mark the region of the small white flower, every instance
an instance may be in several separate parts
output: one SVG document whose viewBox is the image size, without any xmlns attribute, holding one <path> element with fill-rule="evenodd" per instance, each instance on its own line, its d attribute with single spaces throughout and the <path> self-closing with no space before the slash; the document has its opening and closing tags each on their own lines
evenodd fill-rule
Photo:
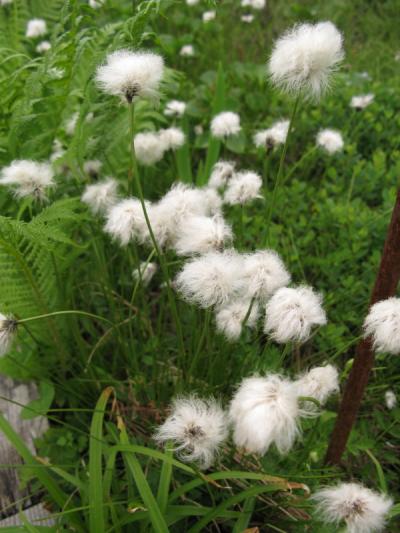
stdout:
<svg viewBox="0 0 400 533">
<path fill-rule="evenodd" d="M 50 50 L 51 48 L 51 43 L 48 41 L 41 41 L 36 47 L 36 52 L 39 53 L 44 53 Z"/>
<path fill-rule="evenodd" d="M 323 22 L 315 24 L 304 24 L 296 25 L 276 41 L 272 54 L 269 61 L 268 68 L 272 81 L 275 85 L 290 93 L 301 93 L 319 98 L 329 85 L 330 74 L 343 58 L 344 54 L 342 46 L 343 38 L 341 34 L 331 22 Z"/>
<path fill-rule="evenodd" d="M 211 131 L 212 135 L 216 138 L 222 139 L 239 133 L 241 129 L 240 122 L 240 118 L 238 114 L 230 111 L 220 113 L 213 118 L 211 124 Z"/>
<path fill-rule="evenodd" d="M 98 160 L 89 160 L 84 163 L 83 168 L 84 172 L 92 177 L 97 177 L 99 174 L 102 166 L 102 162 Z"/>
<path fill-rule="evenodd" d="M 273 124 L 272 127 L 258 132 L 253 136 L 253 140 L 256 147 L 271 148 L 285 143 L 288 134 L 289 124 L 289 120 L 281 120 Z"/>
<path fill-rule="evenodd" d="M 293 383 L 297 391 L 298 396 L 315 398 L 321 405 L 324 405 L 330 395 L 339 390 L 338 370 L 333 365 L 327 365 L 320 367 L 315 367 L 304 374 Z M 305 402 L 305 407 L 306 413 L 310 411 L 316 411 L 316 405 L 311 402 Z"/>
<path fill-rule="evenodd" d="M 233 425 L 234 433 L 233 437 L 236 445 L 244 448 L 249 452 L 264 455 L 271 445 L 275 444 L 281 454 L 287 453 L 292 447 L 296 438 L 300 433 L 298 422 L 299 418 L 299 411 L 296 392 L 291 382 L 275 374 L 264 377 L 251 377 L 243 380 L 230 403 L 229 415 Z"/>
<path fill-rule="evenodd" d="M 196 254 L 203 254 L 215 250 L 221 251 L 227 243 L 231 243 L 233 236 L 231 226 L 227 224 L 221 216 L 217 215 L 213 217 L 200 216 L 199 215 L 186 217 L 181 227 L 174 245 L 174 249 L 178 255 L 185 256 Z"/>
<path fill-rule="evenodd" d="M 193 45 L 189 44 L 182 46 L 182 47 L 179 53 L 180 53 L 180 56 L 185 57 L 193 57 L 195 52 L 194 49 Z"/>
<path fill-rule="evenodd" d="M 20 198 L 28 196 L 32 196 L 36 199 L 41 201 L 46 199 L 46 189 L 55 186 L 53 178 L 54 173 L 50 165 L 46 163 L 40 163 L 29 160 L 15 160 L 9 166 L 2 169 L 0 180 L 0 185 L 11 185 L 14 189 L 15 195 Z"/>
<path fill-rule="evenodd" d="M 241 17 L 241 21 L 247 23 L 252 23 L 254 19 L 254 15 L 250 14 L 246 14 L 248 15 L 242 15 Z"/>
<path fill-rule="evenodd" d="M 235 173 L 235 163 L 228 161 L 223 161 L 221 160 L 216 163 L 213 168 L 208 182 L 209 187 L 216 189 L 220 189 L 224 188 Z"/>
<path fill-rule="evenodd" d="M 363 325 L 365 336 L 371 336 L 373 340 L 374 350 L 381 352 L 386 352 L 396 355 L 400 353 L 400 298 L 392 297 L 375 304 L 371 307 Z"/>
<path fill-rule="evenodd" d="M 262 250 L 249 254 L 245 254 L 243 258 L 244 265 L 242 277 L 245 285 L 247 294 L 251 298 L 256 297 L 265 302 L 278 289 L 285 286 L 290 283 L 291 277 L 279 255 L 274 250 Z"/>
<path fill-rule="evenodd" d="M 188 302 L 197 304 L 201 307 L 206 308 L 216 305 L 223 305 L 240 292 L 242 288 L 241 272 L 242 262 L 240 255 L 230 250 L 223 252 L 210 252 L 199 257 L 192 259 L 186 263 L 176 279 L 176 288 Z"/>
<path fill-rule="evenodd" d="M 317 511 L 326 522 L 331 523 L 338 527 L 341 522 L 345 522 L 348 533 L 370 533 L 382 531 L 385 525 L 386 517 L 394 502 L 387 496 L 371 490 L 358 483 L 341 483 L 339 485 L 322 489 L 315 493 L 313 498 L 317 503 Z"/>
<path fill-rule="evenodd" d="M 11 348 L 17 327 L 17 321 L 11 316 L 7 316 L 1 313 L 0 314 L 0 356 L 5 355 Z"/>
<path fill-rule="evenodd" d="M 32 19 L 28 21 L 28 22 L 26 30 L 26 37 L 29 38 L 36 38 L 45 35 L 47 32 L 47 28 L 46 21 L 42 19 Z"/>
<path fill-rule="evenodd" d="M 277 290 L 268 302 L 266 306 L 266 318 L 264 328 L 264 332 L 271 335 L 274 340 L 279 343 L 286 343 L 291 341 L 298 342 L 305 342 L 309 337 L 314 326 L 327 324 L 326 314 L 322 307 L 322 295 L 316 293 L 311 287 L 303 286 L 295 288 L 284 287 Z"/>
<path fill-rule="evenodd" d="M 250 201 L 259 198 L 263 198 L 260 194 L 260 190 L 262 186 L 262 179 L 257 173 L 250 171 L 241 171 L 243 172 L 236 173 L 230 180 L 224 194 L 224 202 L 231 205 L 240 204 L 244 204 Z"/>
<path fill-rule="evenodd" d="M 372 103 L 374 99 L 374 94 L 365 94 L 367 95 L 353 96 L 351 100 L 350 106 L 355 109 L 359 110 L 363 109 Z"/>
<path fill-rule="evenodd" d="M 385 401 L 386 405 L 389 410 L 393 409 L 397 404 L 397 398 L 395 394 L 392 390 L 387 390 L 385 393 Z"/>
<path fill-rule="evenodd" d="M 147 263 L 145 261 L 140 264 L 140 267 L 134 270 L 132 274 L 134 280 L 142 279 L 141 280 L 144 286 L 148 285 L 156 273 L 158 268 L 156 263 L 151 262 Z"/>
<path fill-rule="evenodd" d="M 140 242 L 143 241 L 145 232 L 147 227 L 146 222 L 141 204 L 139 200 L 135 198 L 129 198 L 121 201 L 110 208 L 107 214 L 107 218 L 104 231 L 109 234 L 115 239 L 119 241 L 121 245 L 125 246 L 131 241 L 135 239 Z M 146 209 L 150 208 L 150 204 L 146 205 Z"/>
<path fill-rule="evenodd" d="M 124 98 L 130 103 L 134 99 L 138 97 L 152 97 L 156 96 L 159 85 L 163 76 L 164 68 L 164 62 L 162 57 L 156 54 L 146 51 L 132 52 L 124 49 L 115 52 L 107 56 L 107 60 L 105 64 L 97 68 L 96 76 L 96 80 L 100 88 L 106 93 Z"/>
<path fill-rule="evenodd" d="M 211 10 L 203 13 L 202 18 L 203 22 L 206 23 L 207 23 L 215 19 L 216 17 L 216 11 L 212 10 Z"/>
<path fill-rule="evenodd" d="M 151 166 L 162 160 L 165 150 L 165 143 L 161 139 L 159 134 L 154 132 L 137 133 L 134 138 L 134 148 L 136 157 L 139 163 L 145 166 Z"/>
<path fill-rule="evenodd" d="M 330 154 L 333 154 L 343 149 L 344 143 L 342 136 L 338 131 L 333 130 L 329 129 L 325 129 L 320 131 L 317 136 L 316 141 L 317 145 L 324 149 L 324 150 Z"/>
<path fill-rule="evenodd" d="M 185 142 L 185 135 L 182 129 L 174 127 L 169 128 L 160 130 L 159 135 L 160 140 L 165 150 L 171 150 L 175 151 L 183 146 Z"/>
<path fill-rule="evenodd" d="M 178 446 L 175 449 L 178 453 L 181 460 L 188 462 L 197 462 L 201 468 L 207 468 L 212 464 L 219 449 L 228 436 L 228 431 L 225 413 L 218 403 L 213 399 L 202 400 L 193 396 L 183 398 L 176 398 L 173 403 L 170 416 L 166 420 L 158 429 L 155 435 L 155 439 L 162 444 L 171 441 Z"/>
<path fill-rule="evenodd" d="M 107 178 L 107 179 L 98 183 L 86 186 L 83 194 L 80 200 L 89 206 L 93 214 L 102 214 L 107 212 L 112 206 L 116 204 L 118 197 L 117 193 L 118 185 L 117 181 L 112 178 Z"/>
<path fill-rule="evenodd" d="M 243 323 L 250 308 L 251 303 L 250 299 L 237 299 L 224 305 L 217 309 L 215 316 L 217 330 L 225 335 L 225 336 L 230 342 L 238 339 L 242 333 Z M 259 305 L 257 302 L 253 302 L 251 310 L 245 325 L 251 328 L 255 327 L 259 317 Z"/>
<path fill-rule="evenodd" d="M 182 101 L 176 100 L 172 100 L 167 103 L 164 112 L 165 115 L 168 116 L 182 117 L 184 115 L 186 108 L 186 103 Z"/>
</svg>

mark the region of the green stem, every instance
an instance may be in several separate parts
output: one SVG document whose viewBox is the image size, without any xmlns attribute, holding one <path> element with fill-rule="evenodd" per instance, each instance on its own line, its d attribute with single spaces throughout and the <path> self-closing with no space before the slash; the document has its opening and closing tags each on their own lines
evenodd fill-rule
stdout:
<svg viewBox="0 0 400 533">
<path fill-rule="evenodd" d="M 196 364 L 202 349 L 205 339 L 207 339 L 208 335 L 209 328 L 211 320 L 211 312 L 208 308 L 205 312 L 205 316 L 203 330 L 201 334 L 196 352 L 192 360 L 189 371 L 189 375 L 195 370 Z"/>
<path fill-rule="evenodd" d="M 246 325 L 249 318 L 256 299 L 254 295 L 250 302 L 250 304 L 247 311 L 244 319 L 242 323 L 242 327 L 243 329 Z"/>
<path fill-rule="evenodd" d="M 109 320 L 101 316 L 83 311 L 75 310 L 67 310 L 63 311 L 58 311 L 35 316 L 17 320 L 17 324 L 24 324 L 32 321 L 55 316 L 64 315 L 75 314 L 85 316 L 92 318 L 95 318 L 108 323 L 114 326 L 114 324 Z"/>
<path fill-rule="evenodd" d="M 286 175 L 282 181 L 282 184 L 285 184 L 290 178 L 293 174 L 301 165 L 304 161 L 306 159 L 317 150 L 318 147 L 315 144 L 311 149 L 304 153 L 302 157 L 294 164 L 290 170 Z"/>
</svg>

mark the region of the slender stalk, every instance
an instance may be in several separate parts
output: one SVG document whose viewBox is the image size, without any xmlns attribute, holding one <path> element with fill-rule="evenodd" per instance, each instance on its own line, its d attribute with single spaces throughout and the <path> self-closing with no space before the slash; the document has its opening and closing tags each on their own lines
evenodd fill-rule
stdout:
<svg viewBox="0 0 400 533">
<path fill-rule="evenodd" d="M 242 323 L 242 327 L 243 329 L 246 325 L 251 313 L 253 307 L 256 299 L 254 295 L 251 300 L 247 311 L 244 319 Z"/>
<path fill-rule="evenodd" d="M 303 154 L 303 155 L 291 168 L 282 181 L 282 184 L 285 184 L 306 159 L 316 151 L 318 147 L 315 144 L 312 148 Z"/>
<path fill-rule="evenodd" d="M 83 311 L 77 310 L 66 310 L 64 311 L 57 311 L 53 312 L 26 318 L 17 320 L 17 324 L 25 324 L 25 323 L 50 317 L 64 315 L 70 315 L 72 314 L 85 316 L 103 321 L 108 323 L 114 326 L 113 322 L 105 318 L 98 315 Z"/>
<path fill-rule="evenodd" d="M 275 208 L 277 196 L 282 180 L 283 168 L 286 156 L 288 145 L 288 143 L 292 130 L 298 107 L 300 100 L 300 94 L 296 98 L 290 119 L 288 131 L 282 152 L 279 164 L 278 171 L 274 187 L 271 198 L 267 204 L 269 206 L 267 214 L 266 227 L 266 243 L 268 244 L 269 239 L 271 222 L 274 208 Z"/>
</svg>

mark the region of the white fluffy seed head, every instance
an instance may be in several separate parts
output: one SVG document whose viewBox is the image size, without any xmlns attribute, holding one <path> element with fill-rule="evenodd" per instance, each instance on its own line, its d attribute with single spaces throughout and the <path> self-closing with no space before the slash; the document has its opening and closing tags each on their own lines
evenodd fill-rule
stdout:
<svg viewBox="0 0 400 533">
<path fill-rule="evenodd" d="M 159 135 L 159 141 L 163 147 L 164 150 L 171 150 L 175 151 L 183 146 L 185 142 L 185 135 L 182 129 L 175 127 L 171 127 L 169 128 L 160 130 Z"/>
<path fill-rule="evenodd" d="M 360 110 L 365 108 L 371 104 L 373 102 L 374 98 L 374 94 L 365 94 L 367 95 L 353 96 L 350 103 L 351 107 L 357 110 Z"/>
<path fill-rule="evenodd" d="M 254 19 L 254 15 L 251 14 L 241 15 L 241 21 L 247 23 L 252 23 Z"/>
<path fill-rule="evenodd" d="M 134 280 L 141 280 L 144 286 L 148 285 L 156 273 L 158 268 L 156 263 L 152 262 L 147 263 L 146 261 L 140 263 L 140 266 L 132 271 L 132 276 Z"/>
<path fill-rule="evenodd" d="M 276 290 L 289 284 L 291 279 L 290 275 L 279 255 L 274 250 L 261 250 L 253 253 L 244 255 L 243 261 L 244 265 L 243 272 L 243 279 L 247 294 L 251 298 L 255 297 L 264 302 L 271 297 Z"/>
<path fill-rule="evenodd" d="M 212 10 L 211 10 L 203 13 L 202 18 L 203 22 L 206 23 L 211 21 L 215 19 L 216 17 L 216 11 Z"/>
<path fill-rule="evenodd" d="M 36 52 L 39 53 L 44 53 L 50 50 L 51 48 L 51 43 L 48 41 L 41 41 L 36 47 Z"/>
<path fill-rule="evenodd" d="M 142 242 L 147 228 L 143 210 L 140 201 L 135 198 L 129 198 L 121 201 L 110 208 L 108 212 L 104 231 L 112 236 L 112 238 L 120 242 L 121 245 L 126 246 L 130 241 L 135 240 Z M 150 204 L 146 204 L 146 208 L 150 208 Z"/>
<path fill-rule="evenodd" d="M 257 10 L 260 10 L 264 8 L 266 4 L 266 0 L 242 0 L 241 2 L 241 6 L 244 7 L 250 7 Z"/>
<path fill-rule="evenodd" d="M 344 57 L 342 35 L 331 22 L 323 22 L 315 24 L 304 24 L 296 25 L 276 41 L 268 66 L 269 73 L 274 84 L 285 91 L 295 94 L 301 93 L 306 96 L 318 98 L 328 88 L 331 74 L 333 70 Z"/>
<path fill-rule="evenodd" d="M 213 118 L 211 124 L 211 131 L 212 135 L 216 138 L 223 139 L 228 137 L 239 133 L 241 129 L 240 122 L 240 118 L 238 114 L 230 111 L 220 113 Z"/>
<path fill-rule="evenodd" d="M 108 178 L 98 183 L 86 186 L 86 187 L 82 196 L 81 201 L 88 205 L 94 215 L 100 214 L 104 214 L 113 206 L 117 203 L 118 197 L 117 191 L 118 187 L 118 184 L 116 180 L 112 178 Z"/>
<path fill-rule="evenodd" d="M 363 325 L 365 336 L 371 336 L 372 338 L 375 351 L 381 352 L 385 352 L 396 355 L 400 353 L 400 298 L 392 297 L 375 304 L 371 307 Z"/>
<path fill-rule="evenodd" d="M 4 6 L 9 5 L 13 3 L 13 0 L 0 0 L 0 6 Z"/>
<path fill-rule="evenodd" d="M 96 81 L 100 88 L 105 92 L 112 95 L 119 96 L 129 102 L 136 98 L 143 97 L 155 97 L 162 79 L 164 70 L 164 62 L 162 57 L 151 52 L 145 51 L 134 52 L 124 49 L 109 54 L 104 65 L 98 67 L 96 73 Z"/>
<path fill-rule="evenodd" d="M 268 302 L 266 306 L 266 317 L 264 327 L 264 332 L 271 335 L 274 340 L 279 343 L 296 342 L 305 342 L 309 338 L 313 326 L 324 325 L 327 321 L 325 312 L 322 307 L 322 295 L 317 293 L 310 287 L 305 286 L 301 286 L 296 288 L 285 287 L 278 289 Z"/>
<path fill-rule="evenodd" d="M 8 316 L 0 313 L 0 356 L 6 355 L 11 348 L 16 331 L 17 327 L 17 322 L 12 316 Z"/>
<path fill-rule="evenodd" d="M 207 186 L 199 190 L 203 193 L 203 200 L 205 207 L 205 211 L 210 215 L 221 214 L 223 204 L 222 199 L 217 190 L 212 187 Z"/>
<path fill-rule="evenodd" d="M 296 438 L 300 433 L 298 424 L 299 414 L 296 391 L 291 382 L 275 374 L 264 377 L 252 377 L 244 379 L 234 395 L 230 405 L 229 415 L 233 425 L 234 433 L 234 441 L 237 446 L 245 448 L 249 452 L 264 455 L 271 445 L 275 444 L 281 454 L 287 453 L 292 447 Z"/>
<path fill-rule="evenodd" d="M 200 0 L 186 0 L 186 4 L 189 6 L 193 6 L 198 4 Z"/>
<path fill-rule="evenodd" d="M 217 331 L 221 332 L 229 341 L 234 341 L 238 339 L 242 332 L 244 320 L 250 308 L 251 303 L 251 299 L 242 298 L 240 299 L 236 299 L 218 308 L 215 315 L 216 325 Z M 259 316 L 259 305 L 257 302 L 253 302 L 250 313 L 246 322 L 245 326 L 252 328 L 256 326 Z"/>
<path fill-rule="evenodd" d="M 269 128 L 258 132 L 253 136 L 253 140 L 256 147 L 261 147 L 269 149 L 284 143 L 287 137 L 289 126 L 289 120 L 282 120 L 275 123 Z"/>
<path fill-rule="evenodd" d="M 298 396 L 315 398 L 321 405 L 325 404 L 330 395 L 339 390 L 339 377 L 337 369 L 332 364 L 320 367 L 316 367 L 305 373 L 295 381 L 293 384 L 297 391 Z M 317 408 L 314 403 L 306 401 L 304 407 L 302 406 L 306 413 L 310 411 L 315 411 Z"/>
<path fill-rule="evenodd" d="M 178 275 L 176 279 L 175 285 L 177 289 L 188 302 L 197 304 L 201 307 L 206 308 L 216 305 L 223 305 L 240 293 L 243 286 L 241 278 L 242 260 L 239 254 L 231 250 L 221 252 L 210 252 L 199 257 L 188 261 Z"/>
<path fill-rule="evenodd" d="M 29 160 L 15 160 L 9 166 L 2 169 L 0 177 L 0 185 L 10 185 L 13 189 L 16 196 L 20 198 L 31 196 L 37 200 L 42 201 L 47 199 L 46 193 L 48 188 L 52 187 L 56 184 L 53 179 L 54 173 L 50 165 L 46 163 L 41 163 Z"/>
<path fill-rule="evenodd" d="M 182 46 L 179 53 L 181 57 L 193 57 L 195 52 L 194 49 L 193 45 L 189 44 Z"/>
<path fill-rule="evenodd" d="M 47 28 L 46 21 L 42 19 L 32 19 L 28 21 L 26 31 L 26 37 L 29 38 L 36 38 L 45 35 L 47 32 Z"/>
<path fill-rule="evenodd" d="M 186 108 L 186 103 L 182 101 L 177 100 L 173 100 L 168 102 L 167 103 L 164 112 L 166 116 L 178 117 L 182 117 L 184 115 Z"/>
<path fill-rule="evenodd" d="M 102 162 L 98 160 L 89 160 L 84 163 L 83 168 L 84 172 L 89 175 L 93 177 L 97 177 L 99 174 L 102 167 Z"/>
<path fill-rule="evenodd" d="M 231 226 L 227 224 L 221 216 L 217 215 L 213 217 L 200 216 L 196 215 L 185 218 L 177 236 L 176 240 L 174 244 L 174 248 L 177 254 L 183 256 L 187 256 L 197 254 L 203 254 L 214 250 L 221 251 L 224 249 L 225 245 L 231 243 L 233 236 Z"/>
<path fill-rule="evenodd" d="M 220 160 L 213 167 L 208 183 L 209 187 L 216 189 L 221 189 L 225 187 L 229 181 L 235 174 L 235 163 L 233 162 Z"/>
<path fill-rule="evenodd" d="M 385 525 L 386 518 L 389 511 L 393 504 L 392 499 L 385 495 L 371 490 L 358 483 L 342 483 L 336 486 L 325 488 L 320 490 L 314 494 L 313 498 L 317 503 L 317 511 L 323 520 L 337 526 L 344 521 L 346 525 L 348 533 L 370 533 L 382 531 Z"/>
<path fill-rule="evenodd" d="M 335 130 L 329 129 L 324 129 L 319 132 L 317 136 L 316 141 L 317 145 L 323 149 L 330 154 L 333 154 L 343 149 L 344 143 L 341 133 Z"/>
<path fill-rule="evenodd" d="M 161 160 L 165 151 L 165 143 L 160 138 L 160 134 L 153 132 L 137 133 L 134 138 L 134 148 L 136 157 L 139 163 L 145 166 L 152 166 Z"/>
<path fill-rule="evenodd" d="M 183 461 L 197 463 L 200 468 L 206 469 L 212 464 L 219 449 L 228 436 L 228 431 L 225 413 L 215 399 L 202 400 L 194 396 L 176 398 L 172 405 L 171 414 L 158 429 L 154 438 L 160 443 L 166 443 L 171 441 L 176 445 L 175 450 Z"/>
<path fill-rule="evenodd" d="M 397 406 L 397 398 L 395 393 L 391 390 L 387 390 L 385 393 L 385 403 L 388 409 L 390 410 Z"/>
<path fill-rule="evenodd" d="M 257 173 L 250 171 L 243 171 L 235 174 L 230 180 L 224 194 L 224 203 L 232 205 L 238 204 L 242 205 L 250 201 L 258 198 L 262 198 L 260 192 L 262 185 L 262 179 Z"/>
</svg>

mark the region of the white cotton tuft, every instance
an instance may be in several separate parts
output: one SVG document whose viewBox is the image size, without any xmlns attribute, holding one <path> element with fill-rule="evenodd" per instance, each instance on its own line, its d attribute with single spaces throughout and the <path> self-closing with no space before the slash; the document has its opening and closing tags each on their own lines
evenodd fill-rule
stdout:
<svg viewBox="0 0 400 533">
<path fill-rule="evenodd" d="M 36 52 L 39 53 L 44 53 L 50 50 L 51 48 L 51 43 L 48 41 L 41 41 L 36 47 Z"/>
<path fill-rule="evenodd" d="M 202 18 L 203 22 L 206 23 L 207 23 L 215 19 L 216 17 L 216 11 L 212 10 L 211 10 L 203 13 Z"/>
<path fill-rule="evenodd" d="M 242 0 L 241 2 L 241 6 L 244 7 L 250 7 L 257 10 L 260 10 L 264 8 L 266 4 L 266 0 Z"/>
<path fill-rule="evenodd" d="M 221 251 L 224 249 L 225 245 L 231 243 L 233 236 L 231 226 L 227 224 L 221 216 L 217 215 L 213 217 L 200 216 L 196 215 L 186 217 L 183 222 L 182 226 L 178 232 L 176 240 L 174 244 L 174 248 L 177 254 L 181 256 L 187 256 L 195 254 L 203 254 L 214 250 Z"/>
<path fill-rule="evenodd" d="M 0 0 L 0 6 L 2 6 L 11 5 L 13 2 L 13 0 Z"/>
<path fill-rule="evenodd" d="M 89 6 L 94 9 L 98 9 L 102 7 L 103 5 L 103 0 L 89 0 Z"/>
<path fill-rule="evenodd" d="M 84 172 L 92 177 L 97 177 L 99 174 L 102 167 L 102 162 L 98 160 L 89 160 L 84 163 L 83 168 Z"/>
<path fill-rule="evenodd" d="M 219 139 L 223 139 L 228 137 L 239 133 L 241 129 L 240 122 L 240 118 L 238 114 L 230 111 L 220 113 L 213 118 L 211 124 L 211 132 L 214 137 Z"/>
<path fill-rule="evenodd" d="M 339 485 L 322 489 L 318 491 L 314 494 L 313 498 L 317 503 L 317 512 L 325 522 L 334 524 L 337 528 L 343 521 L 346 525 L 346 533 L 370 533 L 382 531 L 385 525 L 387 515 L 393 504 L 393 500 L 386 495 L 378 493 L 369 489 L 358 483 L 340 483 Z"/>
<path fill-rule="evenodd" d="M 233 439 L 237 447 L 241 447 L 249 452 L 262 455 L 266 453 L 271 445 L 274 443 L 281 455 L 287 453 L 292 447 L 296 438 L 300 433 L 298 422 L 299 416 L 299 411 L 296 392 L 291 382 L 275 374 L 271 374 L 265 377 L 252 377 L 244 379 L 231 400 L 229 413 L 234 431 Z"/>
<path fill-rule="evenodd" d="M 184 266 L 177 276 L 175 283 L 177 289 L 188 302 L 197 304 L 201 307 L 206 308 L 216 305 L 223 305 L 236 296 L 242 289 L 242 281 L 240 276 L 242 267 L 242 260 L 239 254 L 231 250 L 221 252 L 210 252 L 199 257 L 189 260 Z"/>
<path fill-rule="evenodd" d="M 164 150 L 171 150 L 175 151 L 183 146 L 185 142 L 185 135 L 182 129 L 174 127 L 169 128 L 160 130 L 159 135 L 159 143 L 163 146 Z"/>
<path fill-rule="evenodd" d="M 373 340 L 374 350 L 380 352 L 385 352 L 396 355 L 400 353 L 400 298 L 392 297 L 372 305 L 366 318 L 363 326 L 366 337 L 371 336 Z"/>
<path fill-rule="evenodd" d="M 328 87 L 331 73 L 344 56 L 342 35 L 331 22 L 322 22 L 315 24 L 304 24 L 296 25 L 277 40 L 268 64 L 268 69 L 273 83 L 278 87 L 289 93 L 302 93 L 306 96 L 319 98 Z"/>
<path fill-rule="evenodd" d="M 336 393 L 339 389 L 339 377 L 337 369 L 332 364 L 320 367 L 316 367 L 305 373 L 299 378 L 292 383 L 296 389 L 298 396 L 315 398 L 321 405 L 324 405 L 331 394 Z M 304 407 L 305 413 L 316 410 L 316 406 L 313 402 L 306 402 Z"/>
<path fill-rule="evenodd" d="M 53 143 L 52 152 L 52 153 L 49 158 L 51 163 L 55 162 L 59 159 L 64 156 L 65 152 L 65 151 L 62 144 L 58 139 L 54 139 Z"/>
<path fill-rule="evenodd" d="M 228 430 L 225 412 L 213 398 L 203 400 L 193 396 L 176 398 L 172 405 L 171 414 L 158 429 L 154 438 L 160 443 L 165 443 L 172 441 L 176 446 L 175 450 L 182 461 L 196 463 L 203 469 L 207 468 L 212 464 L 219 449 L 228 436 Z"/>
<path fill-rule="evenodd" d="M 193 45 L 189 44 L 182 46 L 179 53 L 181 57 L 193 57 L 195 52 L 194 49 Z"/>
<path fill-rule="evenodd" d="M 198 4 L 200 0 L 186 0 L 186 4 L 189 6 L 193 6 Z"/>
<path fill-rule="evenodd" d="M 145 51 L 134 52 L 124 49 L 112 53 L 108 55 L 105 64 L 97 68 L 96 77 L 96 82 L 103 91 L 109 94 L 122 97 L 129 103 L 134 99 L 140 97 L 155 97 L 164 72 L 164 62 L 162 57 L 151 52 Z"/>
<path fill-rule="evenodd" d="M 251 298 L 255 297 L 265 302 L 276 290 L 289 284 L 291 279 L 290 275 L 279 255 L 274 250 L 261 250 L 253 253 L 244 255 L 243 279 L 247 294 Z"/>
<path fill-rule="evenodd" d="M 32 19 L 28 21 L 26 31 L 26 37 L 29 38 L 36 38 L 45 35 L 47 32 L 47 28 L 46 21 L 42 19 Z"/>
<path fill-rule="evenodd" d="M 242 205 L 254 199 L 262 198 L 260 191 L 262 184 L 262 179 L 257 173 L 250 171 L 243 171 L 235 174 L 230 180 L 224 194 L 224 202 L 231 205 L 240 204 Z"/>
<path fill-rule="evenodd" d="M 274 340 L 279 343 L 296 342 L 306 342 L 310 336 L 312 328 L 319 325 L 324 325 L 327 321 L 325 312 L 322 307 L 322 295 L 316 293 L 311 287 L 303 286 L 295 288 L 284 287 L 277 290 L 268 302 L 266 306 L 266 318 L 264 328 L 264 332 L 271 335 Z"/>
<path fill-rule="evenodd" d="M 184 114 L 187 106 L 185 102 L 177 100 L 174 100 L 167 102 L 164 112 L 166 116 L 178 117 L 182 117 Z"/>
<path fill-rule="evenodd" d="M 320 131 L 317 136 L 316 141 L 317 145 L 323 149 L 330 154 L 333 154 L 343 149 L 344 143 L 341 133 L 335 130 L 326 129 Z"/>
<path fill-rule="evenodd" d="M 242 299 L 236 299 L 218 308 L 215 315 L 217 331 L 221 332 L 230 341 L 234 341 L 238 339 L 242 332 L 244 320 L 252 304 L 251 310 L 246 322 L 245 326 L 252 328 L 256 326 L 259 316 L 259 306 L 257 302 L 254 302 L 250 299 Z"/>
<path fill-rule="evenodd" d="M 209 187 L 216 189 L 221 189 L 225 187 L 229 181 L 235 174 L 235 163 L 233 162 L 220 160 L 213 166 L 211 174 L 208 183 Z"/>
<path fill-rule="evenodd" d="M 146 261 L 140 263 L 140 267 L 133 270 L 132 275 L 134 281 L 141 280 L 144 286 L 148 286 L 157 271 L 158 267 L 156 263 L 152 262 L 147 263 Z"/>
<path fill-rule="evenodd" d="M 355 96 L 351 98 L 350 106 L 355 109 L 358 110 L 364 109 L 372 103 L 374 99 L 374 94 L 367 94 L 365 95 Z"/>
<path fill-rule="evenodd" d="M 0 314 L 0 356 L 6 355 L 11 348 L 17 327 L 17 321 L 11 316 L 7 316 L 1 313 Z"/>
<path fill-rule="evenodd" d="M 253 140 L 256 147 L 271 148 L 285 143 L 288 134 L 289 126 L 289 120 L 281 120 L 273 124 L 270 128 L 263 130 L 259 131 L 253 135 Z"/>
<path fill-rule="evenodd" d="M 161 141 L 159 134 L 154 132 L 137 133 L 134 138 L 134 148 L 136 157 L 139 163 L 145 166 L 152 166 L 161 160 L 164 154 L 165 149 L 165 145 L 163 141 Z"/>
<path fill-rule="evenodd" d="M 117 191 L 118 187 L 118 184 L 116 180 L 112 178 L 106 178 L 108 179 L 95 184 L 86 186 L 83 194 L 81 198 L 82 202 L 88 205 L 91 211 L 94 215 L 106 213 L 109 209 L 117 203 L 118 197 Z"/>
<path fill-rule="evenodd" d="M 385 403 L 388 409 L 390 410 L 397 406 L 397 398 L 395 394 L 392 390 L 387 390 L 385 393 Z"/>
<path fill-rule="evenodd" d="M 0 185 L 9 185 L 13 188 L 15 195 L 19 198 L 30 196 L 34 197 L 36 200 L 43 201 L 47 199 L 46 190 L 55 185 L 53 178 L 54 174 L 50 164 L 45 163 L 41 163 L 29 160 L 15 160 L 9 166 L 2 169 L 0 180 Z"/>
<path fill-rule="evenodd" d="M 212 187 L 207 186 L 199 190 L 203 193 L 203 200 L 207 214 L 212 215 L 221 214 L 223 204 L 222 199 L 217 190 Z"/>
<path fill-rule="evenodd" d="M 144 239 L 144 235 L 147 229 L 146 222 L 142 206 L 139 200 L 135 198 L 129 198 L 121 201 L 110 208 L 108 212 L 104 231 L 112 236 L 112 238 L 119 241 L 121 245 L 125 246 L 131 241 L 136 239 L 141 243 Z M 150 204 L 146 202 L 146 209 L 150 209 Z"/>
<path fill-rule="evenodd" d="M 79 114 L 80 113 L 76 112 L 66 121 L 65 126 L 66 135 L 71 136 L 74 134 L 75 130 L 79 118 Z"/>
</svg>

